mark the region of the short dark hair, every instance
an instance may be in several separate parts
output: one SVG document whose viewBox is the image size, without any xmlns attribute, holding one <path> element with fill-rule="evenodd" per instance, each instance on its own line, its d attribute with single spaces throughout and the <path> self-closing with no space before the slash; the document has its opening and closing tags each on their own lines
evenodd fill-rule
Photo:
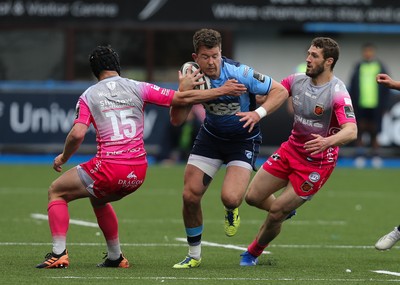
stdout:
<svg viewBox="0 0 400 285">
<path fill-rule="evenodd" d="M 222 47 L 222 39 L 221 35 L 218 31 L 211 29 L 207 29 L 203 28 L 195 32 L 194 36 L 193 37 L 193 42 L 194 52 L 197 54 L 200 48 L 200 47 L 204 46 L 209 49 L 216 47 Z"/>
<path fill-rule="evenodd" d="M 89 57 L 90 66 L 92 71 L 96 78 L 99 78 L 101 72 L 105 70 L 116 71 L 120 76 L 120 63 L 119 56 L 116 51 L 115 51 L 109 46 L 97 46 L 92 52 Z"/>
<path fill-rule="evenodd" d="M 334 67 L 339 58 L 340 47 L 336 41 L 330 38 L 326 37 L 317 37 L 312 40 L 311 45 L 321 49 L 324 51 L 322 51 L 324 59 L 331 58 L 329 57 L 333 58 L 333 62 L 331 66 L 332 71 Z"/>
</svg>

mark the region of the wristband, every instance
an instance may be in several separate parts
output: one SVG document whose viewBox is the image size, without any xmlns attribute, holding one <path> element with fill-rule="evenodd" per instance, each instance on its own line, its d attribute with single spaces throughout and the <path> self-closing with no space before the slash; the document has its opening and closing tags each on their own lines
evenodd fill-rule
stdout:
<svg viewBox="0 0 400 285">
<path fill-rule="evenodd" d="M 261 119 L 266 116 L 267 116 L 267 110 L 265 108 L 261 107 L 258 108 L 254 111 L 260 116 L 260 120 Z"/>
</svg>

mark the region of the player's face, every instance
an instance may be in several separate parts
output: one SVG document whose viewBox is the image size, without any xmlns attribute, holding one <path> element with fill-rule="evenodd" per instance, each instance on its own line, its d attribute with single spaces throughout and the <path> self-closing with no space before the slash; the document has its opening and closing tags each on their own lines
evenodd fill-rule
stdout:
<svg viewBox="0 0 400 285">
<path fill-rule="evenodd" d="M 215 79 L 219 78 L 220 74 L 221 60 L 221 51 L 220 47 L 216 47 L 209 49 L 203 46 L 198 49 L 199 50 L 197 54 L 194 53 L 192 54 L 193 58 L 197 63 L 204 74 L 213 79 Z"/>
<path fill-rule="evenodd" d="M 306 71 L 306 75 L 312 78 L 316 78 L 317 77 L 325 71 L 325 64 L 326 60 L 323 58 L 322 49 L 314 46 L 311 46 L 308 51 L 308 54 L 306 59 L 307 65 Z"/>
</svg>

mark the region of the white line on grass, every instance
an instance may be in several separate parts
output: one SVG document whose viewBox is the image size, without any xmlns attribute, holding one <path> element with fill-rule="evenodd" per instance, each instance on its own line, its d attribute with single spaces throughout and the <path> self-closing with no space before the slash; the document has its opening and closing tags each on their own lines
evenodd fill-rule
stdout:
<svg viewBox="0 0 400 285">
<path fill-rule="evenodd" d="M 96 223 L 88 222 L 80 220 L 70 219 L 70 224 L 72 224 L 84 226 L 98 228 L 98 224 Z M 48 216 L 46 215 L 36 213 L 32 213 L 31 216 L 32 218 L 42 220 L 48 220 Z"/>
<path fill-rule="evenodd" d="M 246 247 L 242 247 L 229 244 L 222 244 L 211 242 L 203 241 L 202 239 L 201 243 L 202 245 L 207 246 L 214 247 L 218 247 L 230 249 L 234 249 L 242 251 L 246 251 L 247 249 Z M 175 238 L 175 240 L 187 243 L 187 239 L 185 238 Z M 263 254 L 270 254 L 272 253 L 268 251 L 264 251 Z"/>
<path fill-rule="evenodd" d="M 354 279 L 342 278 L 334 279 L 312 278 L 254 278 L 220 277 L 213 278 L 207 277 L 173 277 L 169 276 L 149 277 L 132 276 L 128 277 L 117 277 L 95 276 L 88 277 L 76 276 L 66 276 L 60 277 L 45 277 L 51 279 L 71 279 L 94 280 L 156 280 L 162 282 L 166 280 L 170 280 L 171 281 L 175 280 L 198 281 L 289 281 L 300 282 L 298 281 L 307 282 L 329 282 L 331 285 L 333 281 L 338 283 L 347 282 L 355 282 L 359 283 L 362 282 L 375 284 L 379 282 L 400 282 L 400 279 L 390 280 L 373 279 L 369 278 L 364 279 L 358 278 Z"/>
<path fill-rule="evenodd" d="M 306 220 L 299 220 L 295 221 L 291 220 L 286 223 L 295 226 L 311 225 L 328 226 L 344 226 L 348 223 L 344 221 L 335 221 L 313 220 L 314 221 Z M 119 219 L 119 223 L 130 223 L 134 224 L 139 223 L 141 224 L 146 222 L 149 223 L 159 223 L 163 224 L 167 221 L 164 219 Z M 81 221 L 82 220 L 71 219 L 71 224 L 93 227 L 98 227 L 96 223 Z M 31 216 L 33 219 L 47 220 L 47 215 L 36 213 L 32 213 Z M 241 223 L 260 225 L 264 220 L 258 220 L 252 219 L 254 220 L 247 220 L 244 222 Z M 209 219 L 204 221 L 205 223 L 212 224 L 220 224 L 224 222 L 221 220 L 215 220 Z M 180 224 L 182 223 L 182 219 L 168 219 L 168 223 Z"/>
<path fill-rule="evenodd" d="M 389 275 L 400 276 L 400 273 L 398 272 L 394 272 L 382 270 L 377 270 L 375 271 L 371 271 L 373 272 L 381 274 L 385 274 Z"/>
</svg>

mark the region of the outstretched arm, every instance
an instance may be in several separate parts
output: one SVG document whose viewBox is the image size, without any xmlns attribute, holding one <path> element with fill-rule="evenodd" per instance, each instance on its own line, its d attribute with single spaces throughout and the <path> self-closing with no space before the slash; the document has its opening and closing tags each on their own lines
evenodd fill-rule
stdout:
<svg viewBox="0 0 400 285">
<path fill-rule="evenodd" d="M 221 96 L 229 95 L 232 96 L 239 96 L 246 92 L 247 88 L 242 84 L 238 83 L 238 81 L 234 79 L 229 79 L 231 80 L 226 81 L 224 85 L 220 87 L 204 90 L 200 90 L 196 89 L 185 91 L 176 91 L 171 105 L 174 106 L 184 105 L 191 104 L 196 104 L 201 103 L 215 99 Z"/>
<path fill-rule="evenodd" d="M 392 79 L 389 75 L 385 74 L 378 74 L 376 78 L 376 79 L 378 83 L 383 85 L 389 88 L 394 89 L 400 90 L 400 81 L 396 81 Z"/>
</svg>

